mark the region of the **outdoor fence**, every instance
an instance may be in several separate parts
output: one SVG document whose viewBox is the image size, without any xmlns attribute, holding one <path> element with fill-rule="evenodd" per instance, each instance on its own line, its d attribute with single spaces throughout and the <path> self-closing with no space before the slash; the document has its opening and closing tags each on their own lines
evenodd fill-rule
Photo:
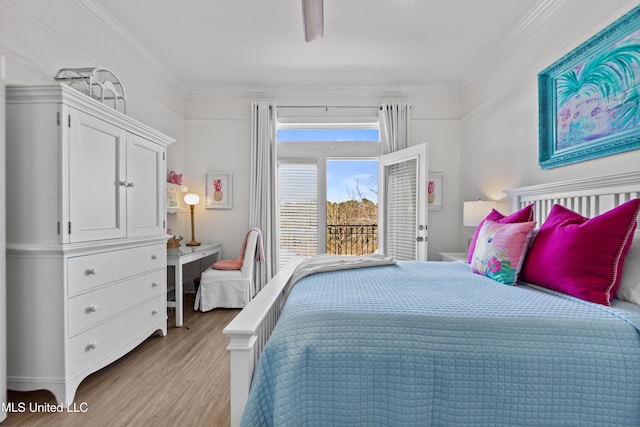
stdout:
<svg viewBox="0 0 640 427">
<path fill-rule="evenodd" d="M 377 225 L 334 224 L 336 225 L 327 225 L 327 248 L 326 252 L 329 254 L 348 255 L 358 255 L 371 254 L 377 250 L 378 242 L 378 230 Z"/>
</svg>

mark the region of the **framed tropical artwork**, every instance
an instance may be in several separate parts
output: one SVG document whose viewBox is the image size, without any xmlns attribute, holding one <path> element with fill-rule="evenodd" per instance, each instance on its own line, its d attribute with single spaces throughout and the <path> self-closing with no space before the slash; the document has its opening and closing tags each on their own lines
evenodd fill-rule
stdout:
<svg viewBox="0 0 640 427">
<path fill-rule="evenodd" d="M 542 169 L 551 168 L 640 148 L 640 6 L 638 6 L 546 69 L 538 74 L 539 109 L 539 163 Z"/>
<path fill-rule="evenodd" d="M 205 186 L 205 208 L 210 209 L 232 209 L 233 182 L 232 177 L 232 173 L 228 172 L 211 172 L 206 173 Z"/>
</svg>

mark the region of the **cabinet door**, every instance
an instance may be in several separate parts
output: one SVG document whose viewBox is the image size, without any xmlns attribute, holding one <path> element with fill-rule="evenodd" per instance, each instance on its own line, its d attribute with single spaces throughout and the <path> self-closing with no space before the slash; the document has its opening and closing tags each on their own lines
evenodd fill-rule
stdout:
<svg viewBox="0 0 640 427">
<path fill-rule="evenodd" d="M 108 122 L 74 109 L 70 109 L 71 117 L 69 139 L 69 198 L 70 212 L 67 232 L 72 242 L 117 238 L 126 236 L 126 195 L 127 187 L 125 163 L 126 159 L 126 131 Z"/>
<path fill-rule="evenodd" d="M 129 134 L 127 147 L 127 203 L 128 233 L 129 237 L 138 236 L 160 235 L 164 234 L 165 215 L 165 162 L 164 157 L 165 149 L 160 145 L 134 134 Z"/>
</svg>

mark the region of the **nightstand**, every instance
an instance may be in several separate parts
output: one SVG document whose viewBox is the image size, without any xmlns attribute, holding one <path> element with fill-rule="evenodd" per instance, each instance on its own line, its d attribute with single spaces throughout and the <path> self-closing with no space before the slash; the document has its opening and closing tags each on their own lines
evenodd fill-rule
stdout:
<svg viewBox="0 0 640 427">
<path fill-rule="evenodd" d="M 441 260 L 447 262 L 457 261 L 459 260 L 467 262 L 467 253 L 465 252 L 440 252 L 439 255 L 441 256 Z"/>
</svg>

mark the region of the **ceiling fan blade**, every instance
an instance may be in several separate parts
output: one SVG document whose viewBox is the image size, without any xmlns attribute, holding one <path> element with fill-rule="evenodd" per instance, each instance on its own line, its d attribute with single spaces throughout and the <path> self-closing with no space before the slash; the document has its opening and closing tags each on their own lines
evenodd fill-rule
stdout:
<svg viewBox="0 0 640 427">
<path fill-rule="evenodd" d="M 309 42 L 319 38 L 323 36 L 324 32 L 323 0 L 302 0 L 302 8 L 306 41 Z"/>
</svg>

